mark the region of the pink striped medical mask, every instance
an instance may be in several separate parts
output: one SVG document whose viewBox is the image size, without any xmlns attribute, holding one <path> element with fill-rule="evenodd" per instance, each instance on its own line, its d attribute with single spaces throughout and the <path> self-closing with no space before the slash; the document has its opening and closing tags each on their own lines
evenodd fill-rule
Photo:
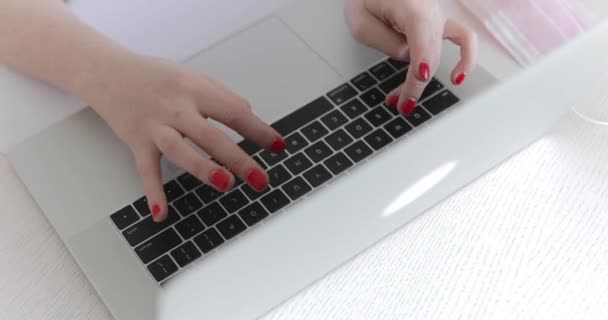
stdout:
<svg viewBox="0 0 608 320">
<path fill-rule="evenodd" d="M 522 65 L 529 65 L 548 53 L 564 44 L 586 30 L 594 24 L 595 20 L 588 11 L 575 0 L 459 0 L 463 5 L 475 16 L 506 50 Z"/>
</svg>

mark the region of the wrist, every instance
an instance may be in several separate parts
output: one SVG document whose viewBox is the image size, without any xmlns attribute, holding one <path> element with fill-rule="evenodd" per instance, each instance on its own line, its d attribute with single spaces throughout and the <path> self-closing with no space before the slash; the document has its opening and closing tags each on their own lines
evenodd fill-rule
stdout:
<svg viewBox="0 0 608 320">
<path fill-rule="evenodd" d="M 128 69 L 129 61 L 133 61 L 135 54 L 125 49 L 119 48 L 113 48 L 110 50 L 105 50 L 105 52 L 98 52 L 81 62 L 72 74 L 71 79 L 68 80 L 68 90 L 86 101 L 95 109 L 102 98 L 109 95 L 114 89 L 119 81 L 122 77 L 121 73 Z"/>
</svg>

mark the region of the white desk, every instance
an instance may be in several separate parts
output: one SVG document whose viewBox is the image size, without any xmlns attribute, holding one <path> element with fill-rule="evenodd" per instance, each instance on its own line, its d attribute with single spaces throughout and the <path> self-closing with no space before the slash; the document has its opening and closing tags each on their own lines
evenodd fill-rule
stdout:
<svg viewBox="0 0 608 320">
<path fill-rule="evenodd" d="M 386 319 L 493 318 L 608 318 L 608 158 L 608 128 L 591 126 L 571 114 L 559 124 L 551 134 L 356 258 L 272 312 L 265 319 Z M 110 319 L 109 314 L 49 225 L 18 183 L 17 179 L 4 162 L 0 162 L 0 319 Z M 143 0 L 108 0 L 92 5 L 92 0 L 75 0 L 75 10 L 93 24 L 113 37 L 137 50 L 179 59 L 198 48 L 191 48 L 192 43 L 208 44 L 262 15 L 286 0 L 241 0 L 238 8 L 234 2 L 183 0 L 178 8 L 169 0 L 151 2 Z M 0 98 L 0 151 L 80 108 L 80 102 L 5 72 L 0 72 L 0 89 L 5 81 L 24 81 L 22 92 L 3 92 Z M 27 106 L 28 95 L 51 94 L 59 107 Z M 204 12 L 182 9 L 189 6 L 211 8 Z M 210 31 L 193 32 L 192 26 L 204 26 Z M 21 103 L 22 108 L 16 111 L 11 103 Z M 225 15 L 216 15 L 221 7 Z M 176 31 L 181 37 L 170 37 Z"/>
</svg>

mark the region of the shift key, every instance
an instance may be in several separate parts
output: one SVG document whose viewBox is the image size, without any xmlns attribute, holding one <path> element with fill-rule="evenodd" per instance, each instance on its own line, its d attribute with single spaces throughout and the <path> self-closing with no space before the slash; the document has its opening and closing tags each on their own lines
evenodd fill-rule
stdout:
<svg viewBox="0 0 608 320">
<path fill-rule="evenodd" d="M 135 249 L 136 254 L 138 255 L 144 264 L 148 263 L 168 252 L 182 243 L 181 239 L 177 233 L 173 228 L 171 228 L 145 242 Z"/>
<path fill-rule="evenodd" d="M 173 207 L 169 207 L 169 213 L 167 219 L 161 223 L 157 223 L 153 221 L 151 216 L 149 216 L 143 220 L 133 225 L 127 229 L 123 231 L 123 235 L 127 241 L 131 246 L 136 246 L 147 239 L 165 229 L 180 220 L 179 216 Z"/>
</svg>

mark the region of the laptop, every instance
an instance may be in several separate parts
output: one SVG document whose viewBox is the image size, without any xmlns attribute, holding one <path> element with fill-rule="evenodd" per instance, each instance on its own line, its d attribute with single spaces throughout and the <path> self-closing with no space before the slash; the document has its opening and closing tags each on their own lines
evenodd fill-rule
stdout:
<svg viewBox="0 0 608 320">
<path fill-rule="evenodd" d="M 384 96 L 404 79 L 408 63 L 392 60 L 354 42 L 343 20 L 341 0 L 309 0 L 289 3 L 271 15 L 184 61 L 186 67 L 213 76 L 250 100 L 256 113 L 287 137 L 288 149 L 286 155 L 273 155 L 245 141 L 239 145 L 269 170 L 272 187 L 262 195 L 251 191 L 241 184 L 227 193 L 218 193 L 169 163 L 163 163 L 166 193 L 171 202 L 169 220 L 158 225 L 152 222 L 129 150 L 91 109 L 84 110 L 16 146 L 7 154 L 15 169 L 114 317 L 120 320 L 151 319 L 256 319 L 407 223 L 543 135 L 595 81 L 595 70 L 608 67 L 608 42 L 608 25 L 603 24 L 534 66 L 521 70 L 491 42 L 482 38 L 479 66 L 463 86 L 453 86 L 448 75 L 458 59 L 458 49 L 446 43 L 441 67 L 422 97 L 415 115 L 402 117 L 384 105 Z M 447 14 L 462 18 L 463 14 L 454 3 L 446 1 Z M 238 142 L 239 136 L 223 128 Z"/>
</svg>

